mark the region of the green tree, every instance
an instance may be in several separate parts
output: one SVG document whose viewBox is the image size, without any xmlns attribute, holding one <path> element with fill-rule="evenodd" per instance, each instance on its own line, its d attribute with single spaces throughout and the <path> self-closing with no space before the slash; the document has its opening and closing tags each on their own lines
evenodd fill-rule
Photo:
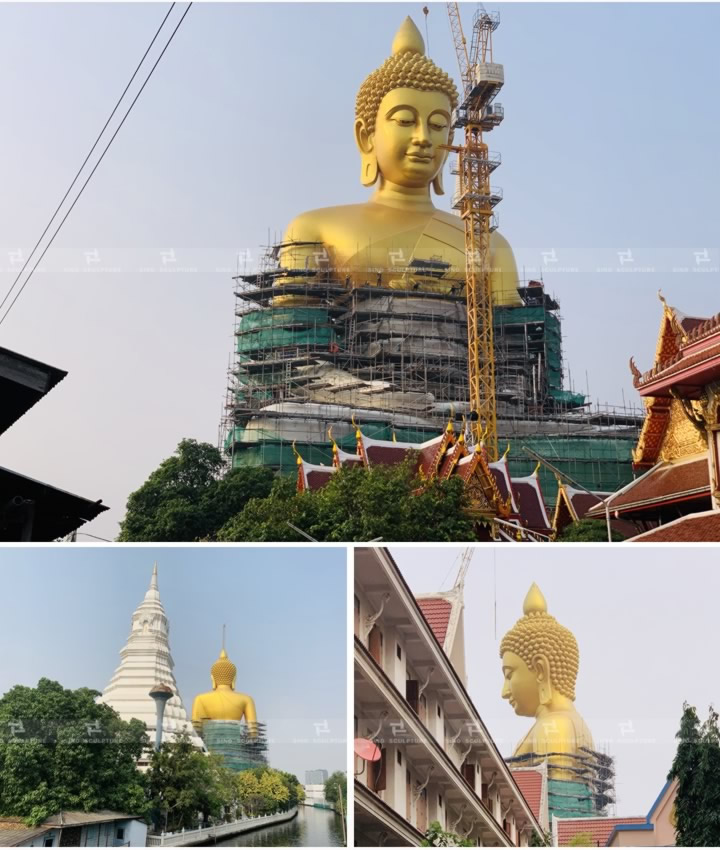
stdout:
<svg viewBox="0 0 720 850">
<path fill-rule="evenodd" d="M 0 699 L 0 814 L 25 818 L 28 824 L 39 824 L 62 809 L 88 811 L 108 809 L 144 816 L 147 811 L 144 776 L 137 770 L 137 761 L 149 743 L 143 723 L 139 720 L 123 721 L 111 707 L 94 702 L 100 693 L 87 688 L 66 691 L 59 683 L 43 678 L 35 688 L 16 686 Z"/>
<path fill-rule="evenodd" d="M 469 501 L 461 479 L 423 481 L 415 476 L 413 459 L 409 458 L 405 463 L 393 466 L 343 468 L 334 473 L 326 486 L 316 491 L 297 493 L 294 479 L 277 479 L 268 498 L 250 500 L 244 509 L 220 530 L 217 539 L 225 541 L 295 541 L 303 539 L 287 524 L 288 520 L 317 540 L 331 542 L 366 541 L 380 537 L 388 541 L 466 541 L 474 538 L 473 525 L 466 512 Z"/>
<path fill-rule="evenodd" d="M 237 468 L 222 476 L 224 465 L 222 455 L 215 446 L 186 438 L 180 442 L 173 456 L 163 461 L 142 486 L 130 495 L 118 540 L 142 542 L 193 541 L 214 537 L 220 527 L 242 510 L 250 499 L 266 497 L 270 493 L 274 476 L 270 468 L 260 467 Z"/>
<path fill-rule="evenodd" d="M 717 846 L 720 842 L 720 733 L 718 729 L 718 715 L 711 706 L 706 722 L 701 724 L 695 708 L 685 703 L 679 731 L 676 735 L 678 746 L 668 779 L 678 781 L 675 805 L 676 840 L 677 846 Z"/>
<path fill-rule="evenodd" d="M 326 801 L 333 804 L 335 809 L 339 811 L 339 807 L 340 793 L 342 793 L 342 801 L 343 811 L 347 812 L 347 777 L 345 773 L 341 771 L 336 771 L 324 782 L 325 796 Z"/>
<path fill-rule="evenodd" d="M 163 744 L 159 750 L 153 752 L 147 776 L 148 794 L 153 817 L 156 827 L 168 831 L 197 828 L 200 812 L 204 821 L 222 819 L 227 808 L 237 805 L 238 801 L 235 784 L 229 776 L 230 771 L 223 767 L 220 757 L 204 755 L 194 748 L 186 732 L 175 740 Z"/>
<path fill-rule="evenodd" d="M 424 847 L 470 847 L 474 846 L 474 842 L 468 839 L 461 838 L 454 833 L 444 831 L 441 825 L 438 821 L 432 821 L 421 844 Z"/>
<path fill-rule="evenodd" d="M 558 542 L 607 542 L 607 526 L 605 520 L 586 519 L 582 519 L 577 522 L 572 523 L 565 528 L 558 537 Z M 619 542 L 626 538 L 615 530 L 611 529 L 612 541 Z"/>
</svg>

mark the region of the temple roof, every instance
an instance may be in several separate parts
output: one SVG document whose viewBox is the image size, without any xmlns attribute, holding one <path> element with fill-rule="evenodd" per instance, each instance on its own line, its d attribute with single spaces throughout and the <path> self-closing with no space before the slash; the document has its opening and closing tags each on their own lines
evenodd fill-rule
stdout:
<svg viewBox="0 0 720 850">
<path fill-rule="evenodd" d="M 441 646 L 444 645 L 452 610 L 452 606 L 450 602 L 444 599 L 433 597 L 427 597 L 423 598 L 416 598 L 417 603 Z"/>
<path fill-rule="evenodd" d="M 624 513 L 651 508 L 655 506 L 693 499 L 710 495 L 709 467 L 707 453 L 676 461 L 659 463 L 616 493 L 609 497 L 610 511 Z M 604 515 L 605 502 L 601 502 L 588 512 L 589 517 L 600 517 Z"/>
<path fill-rule="evenodd" d="M 697 319 L 687 333 L 678 341 L 677 350 L 666 355 L 658 357 L 650 370 L 642 375 L 637 371 L 634 376 L 634 384 L 642 396 L 670 396 L 671 388 L 686 397 L 696 397 L 702 387 L 720 377 L 720 313 L 719 315 L 707 320 Z"/>
<path fill-rule="evenodd" d="M 541 823 L 541 810 L 543 786 L 543 776 L 540 770 L 534 769 L 513 769 L 512 774 L 515 781 L 537 820 Z"/>
<path fill-rule="evenodd" d="M 325 486 L 329 481 L 337 467 L 332 466 L 316 465 L 301 461 L 298 465 L 298 483 L 297 488 L 299 492 L 306 490 L 316 490 Z"/>
<path fill-rule="evenodd" d="M 525 526 L 532 529 L 547 532 L 551 531 L 551 523 L 545 506 L 538 475 L 534 473 L 523 478 L 512 479 L 512 486 L 515 503 Z"/>
<path fill-rule="evenodd" d="M 632 538 L 631 542 L 646 542 L 650 543 L 663 542 L 717 542 L 720 538 L 720 511 L 713 510 L 687 515 Z"/>
<path fill-rule="evenodd" d="M 579 834 L 590 835 L 589 846 L 605 846 L 616 826 L 623 824 L 642 824 L 647 822 L 645 817 L 610 818 L 604 817 L 582 818 L 554 818 L 554 832 L 556 829 L 557 847 L 569 846 L 573 838 Z"/>
</svg>

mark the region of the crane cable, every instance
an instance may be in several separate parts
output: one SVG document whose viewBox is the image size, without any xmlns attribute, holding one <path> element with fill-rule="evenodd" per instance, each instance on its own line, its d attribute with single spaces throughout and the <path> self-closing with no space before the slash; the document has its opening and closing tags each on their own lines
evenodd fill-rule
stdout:
<svg viewBox="0 0 720 850">
<path fill-rule="evenodd" d="M 191 0 L 155 62 L 95 165 L 69 208 L 55 230 L 50 240 L 12 301 L 0 319 L 1 326 L 27 285 L 35 271 L 52 244 L 83 192 L 87 186 L 151 77 L 193 4 Z M 1 310 L 48 230 L 100 140 L 115 113 L 162 29 L 175 4 L 173 2 L 126 87 L 87 156 L 49 222 L 17 277 L 0 305 Z"/>
</svg>

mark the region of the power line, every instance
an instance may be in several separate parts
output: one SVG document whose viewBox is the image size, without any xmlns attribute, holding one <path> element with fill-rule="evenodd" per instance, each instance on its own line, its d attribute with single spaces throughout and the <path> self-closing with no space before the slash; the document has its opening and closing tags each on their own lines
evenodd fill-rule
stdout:
<svg viewBox="0 0 720 850">
<path fill-rule="evenodd" d="M 0 304 L 0 311 L 7 301 L 31 260 L 35 252 L 52 224 L 83 170 L 120 105 L 163 27 L 175 5 L 174 1 L 170 7 L 124 90 L 76 174 L 45 228 L 11 286 Z"/>
<path fill-rule="evenodd" d="M 142 92 L 149 81 L 159 63 L 173 39 L 179 28 L 183 22 L 193 3 L 191 0 L 179 21 L 175 27 L 164 47 L 157 59 L 150 70 L 141 87 L 135 96 L 123 117 L 120 123 L 116 129 L 92 170 L 90 174 L 80 189 L 75 199 L 55 230 L 50 240 L 31 270 L 29 274 L 12 301 L 7 308 L 4 314 L 0 319 L 0 326 L 4 322 L 12 308 L 24 290 L 31 278 L 33 274 L 54 241 L 60 230 L 87 186 L 100 164 L 103 160 L 107 152 L 129 115 Z M 57 213 L 57 209 L 56 212 L 48 225 L 45 232 L 49 228 L 52 221 Z M 4 304 L 10 293 L 10 291 L 2 303 Z M 17 278 L 11 289 L 12 290 L 17 282 Z M 154 41 L 157 36 L 157 32 L 153 40 Z M 73 184 L 77 180 L 77 174 Z M 162 24 L 158 31 L 159 32 L 162 28 Z M 33 252 L 37 249 L 37 245 L 36 245 Z M 148 49 L 152 46 L 152 42 Z M 28 260 L 25 265 L 29 262 L 29 257 Z M 3 306 L 0 303 L 0 308 Z M 165 20 L 164 18 L 163 23 L 164 25 Z M 82 166 L 80 170 L 82 172 Z M 62 201 L 60 205 L 62 207 Z M 85 163 L 83 163 L 84 168 Z M 69 194 L 70 189 L 68 191 Z"/>
</svg>

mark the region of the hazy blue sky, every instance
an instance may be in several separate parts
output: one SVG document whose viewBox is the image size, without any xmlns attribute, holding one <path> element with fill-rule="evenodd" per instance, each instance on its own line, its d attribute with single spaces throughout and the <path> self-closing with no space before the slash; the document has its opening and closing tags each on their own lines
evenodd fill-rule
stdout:
<svg viewBox="0 0 720 850">
<path fill-rule="evenodd" d="M 158 562 L 160 595 L 170 623 L 170 642 L 178 687 L 189 714 L 195 694 L 211 690 L 210 669 L 220 652 L 222 623 L 227 623 L 227 652 L 238 668 L 237 689 L 254 697 L 259 719 L 267 724 L 272 765 L 295 773 L 303 783 L 306 768 L 346 769 L 346 669 L 347 665 L 346 550 L 333 548 L 309 550 L 231 547 L 157 548 L 134 547 L 82 549 L 0 549 L 4 610 L 0 623 L 0 646 L 4 647 L 0 676 L 0 695 L 16 684 L 35 686 L 41 677 L 57 680 L 66 688 L 89 687 L 103 691 L 120 662 L 119 654 L 130 633 L 131 618 L 149 586 L 154 560 Z"/>
<path fill-rule="evenodd" d="M 641 546 L 592 549 L 532 547 L 532 558 L 524 548 L 476 549 L 465 584 L 465 634 L 469 692 L 502 754 L 508 757 L 532 724 L 532 718 L 516 717 L 508 702 L 501 698 L 502 678 L 499 654 L 500 640 L 522 615 L 523 599 L 534 580 L 547 600 L 549 613 L 575 634 L 581 653 L 575 705 L 590 727 L 597 749 L 606 744 L 615 760 L 618 815 L 645 815 L 663 786 L 676 750 L 676 736 L 685 700 L 694 705 L 704 720 L 710 703 L 720 703 L 720 685 L 712 659 L 717 641 L 717 603 L 720 581 L 711 548 L 648 548 Z M 422 550 L 395 547 L 390 550 L 414 593 L 450 589 L 457 573 L 459 549 L 426 548 Z"/>
<path fill-rule="evenodd" d="M 230 276 L 240 252 L 251 258 L 301 210 L 365 199 L 352 134 L 354 97 L 361 80 L 387 57 L 394 32 L 408 13 L 423 27 L 421 4 L 203 4 L 195 4 L 112 148 L 37 274 L 0 331 L 0 344 L 69 370 L 69 377 L 0 440 L 0 463 L 113 506 L 85 530 L 114 537 L 128 496 L 185 435 L 216 442 L 232 339 L 234 301 Z M 720 83 L 716 46 L 720 9 L 717 4 L 502 4 L 494 57 L 505 65 L 505 122 L 490 138 L 490 147 L 503 153 L 494 181 L 505 190 L 499 221 L 528 277 L 540 275 L 562 302 L 567 359 L 576 389 L 585 390 L 587 371 L 591 395 L 606 402 L 635 399 L 627 363 L 633 353 L 641 369 L 649 367 L 659 320 L 658 289 L 688 314 L 710 315 L 717 311 L 720 123 L 714 103 Z M 13 254 L 31 249 L 168 7 L 156 4 L 82 4 L 0 4 L 0 94 L 4 119 L 0 145 L 0 290 L 4 293 L 14 277 Z M 453 75 L 457 73 L 444 4 L 430 4 L 429 54 Z M 468 27 L 474 3 L 462 8 Z M 176 262 L 163 262 L 162 252 L 172 251 Z M 619 253 L 629 251 L 634 261 L 622 263 Z"/>
</svg>

